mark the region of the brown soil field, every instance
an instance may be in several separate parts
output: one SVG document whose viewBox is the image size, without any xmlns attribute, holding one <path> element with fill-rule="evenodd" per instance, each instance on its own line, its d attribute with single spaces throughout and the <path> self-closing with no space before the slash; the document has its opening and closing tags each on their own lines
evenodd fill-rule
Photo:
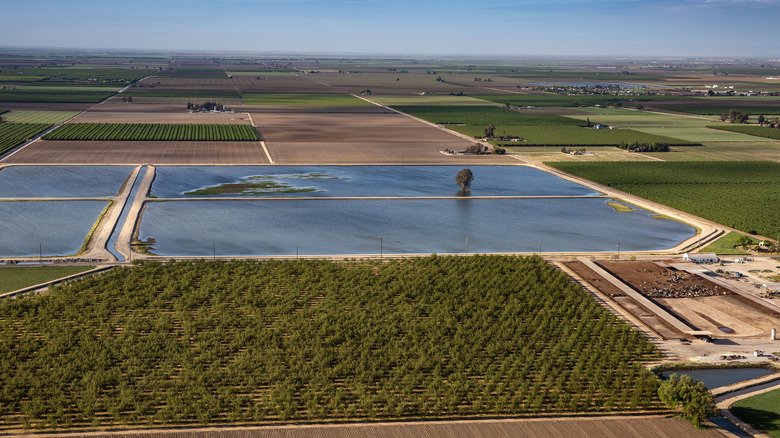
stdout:
<svg viewBox="0 0 780 438">
<path fill-rule="evenodd" d="M 279 164 L 427 164 L 456 164 L 469 162 L 490 163 L 506 163 L 509 158 L 504 156 L 447 156 L 438 152 L 445 149 L 463 149 L 473 143 L 459 137 L 400 114 L 388 112 L 376 113 L 375 107 L 365 107 L 371 112 L 358 112 L 344 113 L 326 112 L 254 113 L 253 117 L 260 133 L 265 141 L 275 162 Z"/>
<path fill-rule="evenodd" d="M 243 93 L 265 93 L 298 94 L 330 94 L 341 93 L 343 92 L 325 84 L 318 82 L 320 75 L 305 75 L 301 73 L 298 74 L 262 76 L 260 73 L 258 76 L 234 76 L 232 83 Z"/>
<path fill-rule="evenodd" d="M 371 89 L 373 94 L 382 95 L 408 95 L 425 92 L 440 95 L 446 95 L 463 92 L 469 94 L 497 94 L 496 90 L 491 88 L 517 89 L 516 85 L 520 83 L 517 79 L 501 78 L 496 77 L 495 82 L 474 82 L 473 78 L 478 76 L 487 79 L 488 75 L 454 74 L 441 72 L 440 74 L 410 73 L 399 74 L 386 72 L 382 73 L 371 73 L 367 72 L 342 74 L 334 73 L 323 73 L 316 75 L 316 80 L 327 84 L 345 93 L 357 94 L 366 89 Z M 435 81 L 441 75 L 443 82 Z"/>
<path fill-rule="evenodd" d="M 729 295 L 733 294 L 731 291 L 694 274 L 660 266 L 652 262 L 620 262 L 598 261 L 601 266 L 644 295 L 651 298 L 688 298 L 698 296 Z"/>
<path fill-rule="evenodd" d="M 581 279 L 589 284 L 644 324 L 663 339 L 676 339 L 687 336 L 668 324 L 661 318 L 628 296 L 622 291 L 605 279 L 580 262 L 565 262 L 566 267 L 570 269 Z"/>
<path fill-rule="evenodd" d="M 222 165 L 237 164 L 269 164 L 260 142 L 180 142 L 176 141 L 166 142 L 138 142 L 68 141 L 38 141 L 5 160 L 4 164 L 149 164 L 157 165 L 200 164 Z"/>
<path fill-rule="evenodd" d="M 326 438 L 334 437 L 413 438 L 449 437 L 456 438 L 513 437 L 619 438 L 636 437 L 674 438 L 724 437 L 717 428 L 698 430 L 680 417 L 642 416 L 604 417 L 511 419 L 381 423 L 293 425 L 248 427 L 199 428 L 100 432 L 64 433 L 60 432 L 58 436 L 71 437 L 176 438 L 307 438 L 311 437 Z M 43 436 L 47 435 L 25 434 L 26 437 Z"/>
<path fill-rule="evenodd" d="M 466 146 L 470 143 L 458 143 L 457 139 L 450 143 L 392 142 L 372 142 L 368 143 L 350 142 L 268 142 L 267 146 L 276 164 L 317 165 L 363 164 L 398 164 L 415 165 L 438 164 L 469 165 L 486 164 L 517 164 L 517 160 L 501 155 L 493 155 L 471 156 L 467 155 L 447 156 L 438 152 L 448 147 L 451 149 Z"/>
<path fill-rule="evenodd" d="M 178 112 L 142 112 L 134 111 L 130 112 L 110 111 L 90 111 L 83 113 L 72 120 L 71 123 L 160 123 L 183 124 L 251 124 L 248 114 L 242 113 L 236 113 L 232 114 L 224 113 L 190 113 L 179 105 Z"/>
<path fill-rule="evenodd" d="M 599 261 L 600 265 L 627 284 L 652 299 L 660 306 L 697 329 L 711 332 L 717 337 L 762 338 L 768 335 L 770 329 L 780 326 L 780 314 L 758 305 L 699 276 L 660 266 L 652 262 L 621 262 Z M 645 324 L 664 339 L 672 339 L 688 337 L 670 327 L 649 311 L 579 262 L 565 263 L 571 269 L 582 279 L 590 284 Z"/>
</svg>

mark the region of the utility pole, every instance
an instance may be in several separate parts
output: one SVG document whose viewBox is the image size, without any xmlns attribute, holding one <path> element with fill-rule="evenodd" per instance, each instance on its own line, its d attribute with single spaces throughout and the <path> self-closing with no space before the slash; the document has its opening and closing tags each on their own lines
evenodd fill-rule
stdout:
<svg viewBox="0 0 780 438">
<path fill-rule="evenodd" d="M 216 258 L 216 243 L 214 239 L 213 244 L 213 259 L 215 262 Z"/>
<path fill-rule="evenodd" d="M 383 257 L 383 238 L 380 238 L 380 261 L 382 261 Z"/>
<path fill-rule="evenodd" d="M 465 253 L 467 256 L 468 252 L 468 236 L 466 236 L 465 249 Z"/>
<path fill-rule="evenodd" d="M 618 237 L 617 248 L 617 259 L 621 258 L 620 257 L 620 237 Z"/>
</svg>

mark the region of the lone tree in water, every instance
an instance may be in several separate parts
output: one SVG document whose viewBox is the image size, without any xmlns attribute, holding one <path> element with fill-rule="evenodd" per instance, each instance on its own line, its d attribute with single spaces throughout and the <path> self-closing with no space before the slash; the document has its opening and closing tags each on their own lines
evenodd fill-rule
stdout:
<svg viewBox="0 0 780 438">
<path fill-rule="evenodd" d="M 470 185 L 474 178 L 472 171 L 467 168 L 462 170 L 456 175 L 455 180 L 457 184 L 461 187 L 461 190 L 465 191 L 470 189 Z"/>
</svg>

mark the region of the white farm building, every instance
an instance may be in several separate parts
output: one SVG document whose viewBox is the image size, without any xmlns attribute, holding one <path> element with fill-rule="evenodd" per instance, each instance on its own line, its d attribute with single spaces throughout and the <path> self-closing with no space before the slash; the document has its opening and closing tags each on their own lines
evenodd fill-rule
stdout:
<svg viewBox="0 0 780 438">
<path fill-rule="evenodd" d="M 719 260 L 715 253 L 697 253 L 693 254 L 685 253 L 682 257 L 682 261 L 697 263 L 717 263 Z"/>
</svg>

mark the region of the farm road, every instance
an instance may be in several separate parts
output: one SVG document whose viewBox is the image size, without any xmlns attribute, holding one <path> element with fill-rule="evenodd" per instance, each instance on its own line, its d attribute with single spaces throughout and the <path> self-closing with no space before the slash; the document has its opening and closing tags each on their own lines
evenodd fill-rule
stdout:
<svg viewBox="0 0 780 438">
<path fill-rule="evenodd" d="M 126 203 L 141 167 L 140 166 L 133 169 L 120 190 L 117 196 L 112 199 L 113 203 L 108 212 L 98 225 L 88 246 L 86 253 L 80 257 L 87 257 L 105 259 L 111 261 L 117 261 L 112 253 L 108 251 L 107 246 L 108 241 L 116 226 L 122 211 Z"/>
<path fill-rule="evenodd" d="M 132 255 L 131 242 L 134 230 L 139 218 L 143 204 L 150 189 L 155 176 L 155 168 L 152 166 L 146 166 L 146 173 L 141 177 L 143 178 L 135 198 L 133 199 L 131 207 L 124 224 L 117 239 L 116 250 L 127 259 L 131 259 Z"/>
<path fill-rule="evenodd" d="M 58 433 L 59 437 L 178 438 L 246 438 L 253 437 L 276 438 L 308 438 L 353 437 L 392 438 L 454 437 L 461 438 L 503 437 L 556 437 L 579 438 L 599 437 L 604 438 L 646 437 L 665 438 L 724 437 L 719 429 L 697 430 L 682 418 L 659 415 L 627 416 L 569 417 L 473 420 L 414 421 L 363 423 L 310 424 L 265 426 L 184 428 L 91 432 Z M 51 435 L 28 433 L 24 437 L 46 437 Z"/>
</svg>

